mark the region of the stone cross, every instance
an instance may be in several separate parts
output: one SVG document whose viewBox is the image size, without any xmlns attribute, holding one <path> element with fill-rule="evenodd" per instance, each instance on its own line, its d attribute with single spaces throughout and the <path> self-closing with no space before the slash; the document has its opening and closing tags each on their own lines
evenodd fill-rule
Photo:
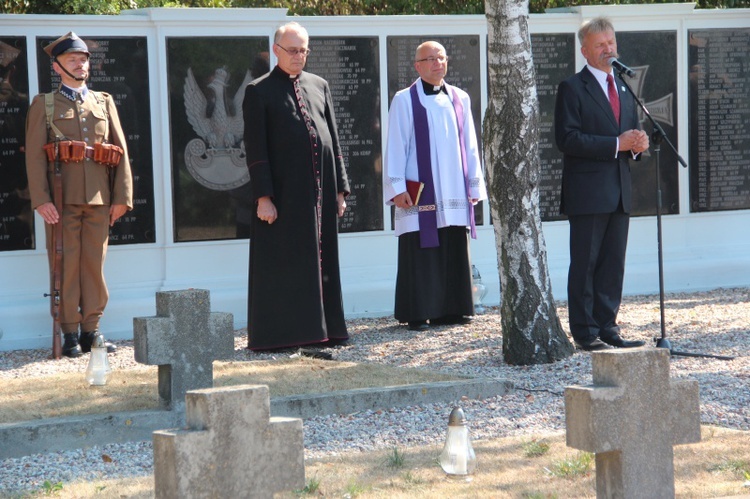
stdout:
<svg viewBox="0 0 750 499">
<path fill-rule="evenodd" d="M 208 290 L 188 289 L 188 290 L 156 292 L 156 317 L 134 318 L 134 354 L 137 362 L 149 365 L 158 365 L 158 389 L 160 402 L 163 408 L 179 410 L 184 409 L 185 394 L 189 390 L 213 387 L 213 360 L 230 357 L 234 349 L 233 317 L 230 313 L 210 312 L 210 299 Z"/>
<path fill-rule="evenodd" d="M 594 352 L 592 356 L 593 386 L 565 388 L 565 405 L 568 446 L 596 454 L 596 497 L 639 498 L 674 498 L 673 445 L 700 442 L 699 390 L 697 381 L 669 381 L 670 354 L 666 348 L 639 348 Z"/>
<path fill-rule="evenodd" d="M 186 394 L 186 429 L 161 430 L 153 433 L 155 492 L 156 498 L 248 498 L 259 499 L 272 498 L 274 493 L 304 488 L 305 482 L 303 433 L 302 419 L 270 417 L 270 403 L 268 387 L 263 385 L 243 385 L 191 391 Z"/>
</svg>

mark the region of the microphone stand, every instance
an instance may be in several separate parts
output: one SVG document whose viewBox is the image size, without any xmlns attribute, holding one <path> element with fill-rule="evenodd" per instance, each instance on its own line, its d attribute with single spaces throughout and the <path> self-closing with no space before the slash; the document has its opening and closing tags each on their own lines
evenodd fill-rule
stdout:
<svg viewBox="0 0 750 499">
<path fill-rule="evenodd" d="M 612 68 L 618 73 L 618 77 L 631 93 L 637 103 L 651 123 L 653 127 L 651 138 L 655 155 L 656 188 L 657 194 L 656 214 L 657 220 L 658 266 L 660 309 L 660 321 L 661 337 L 656 339 L 656 348 L 666 348 L 672 356 L 702 357 L 723 360 L 733 360 L 734 357 L 709 354 L 675 351 L 666 336 L 665 319 L 665 302 L 663 260 L 662 227 L 661 211 L 662 203 L 662 196 L 660 174 L 660 158 L 661 142 L 664 141 L 676 155 L 678 160 L 683 167 L 687 168 L 687 164 L 670 141 L 661 126 L 655 120 L 624 78 L 625 69 Z"/>
</svg>

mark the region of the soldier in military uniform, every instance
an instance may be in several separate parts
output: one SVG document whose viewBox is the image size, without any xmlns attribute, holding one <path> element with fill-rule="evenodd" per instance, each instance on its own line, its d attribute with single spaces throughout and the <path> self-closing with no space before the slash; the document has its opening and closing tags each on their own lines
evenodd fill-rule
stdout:
<svg viewBox="0 0 750 499">
<path fill-rule="evenodd" d="M 109 296 L 103 272 L 110 226 L 133 207 L 133 181 L 124 135 L 112 97 L 108 93 L 90 91 L 85 84 L 89 74 L 89 53 L 87 45 L 72 31 L 45 46 L 45 52 L 51 57 L 53 70 L 61 77 L 61 85 L 51 96 L 37 95 L 31 104 L 27 119 L 26 146 L 26 165 L 32 206 L 44 220 L 48 254 L 52 267 L 54 249 L 51 245 L 53 224 L 62 223 L 62 268 L 60 292 L 60 321 L 63 334 L 62 354 L 68 357 L 77 357 L 90 350 Z M 54 167 L 56 159 L 60 161 L 62 184 L 62 214 L 56 209 L 53 197 Z M 108 351 L 114 351 L 114 345 L 108 344 Z"/>
</svg>

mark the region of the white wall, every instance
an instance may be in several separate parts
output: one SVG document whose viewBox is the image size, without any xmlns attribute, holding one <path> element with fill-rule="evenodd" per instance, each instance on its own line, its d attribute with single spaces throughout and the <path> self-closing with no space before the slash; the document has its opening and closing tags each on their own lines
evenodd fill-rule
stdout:
<svg viewBox="0 0 750 499">
<path fill-rule="evenodd" d="M 30 16 L 0 15 L 0 28 L 5 36 L 27 36 L 28 47 L 33 48 L 36 36 L 57 36 L 72 29 L 80 34 L 148 37 L 156 225 L 156 243 L 110 247 L 105 269 L 111 296 L 102 324 L 103 333 L 110 339 L 132 338 L 132 317 L 155 315 L 154 292 L 195 287 L 210 290 L 213 310 L 234 313 L 235 327 L 245 327 L 248 241 L 173 243 L 172 227 L 167 75 L 165 36 L 271 36 L 276 27 L 287 20 L 284 9 L 152 9 L 125 13 L 119 16 Z M 692 214 L 688 210 L 688 171 L 680 169 L 680 215 L 663 216 L 665 289 L 669 291 L 695 290 L 750 285 L 750 210 Z M 43 243 L 35 250 L 0 253 L 0 350 L 50 346 L 51 323 L 48 300 L 42 296 L 47 290 L 48 276 Z M 576 8 L 571 11 L 530 16 L 531 33 L 575 32 L 582 20 L 602 13 L 612 18 L 618 31 L 673 29 L 677 31 L 678 75 L 687 74 L 686 34 L 688 29 L 712 27 L 745 27 L 750 25 L 750 10 L 717 11 L 692 11 L 692 3 Z M 396 239 L 390 230 L 340 236 L 341 262 L 345 309 L 348 317 L 388 315 L 392 313 L 396 260 Z M 390 17 L 294 17 L 314 36 L 380 36 L 381 68 L 386 68 L 385 44 L 388 35 L 451 34 L 480 34 L 482 58 L 486 51 L 486 24 L 483 16 L 398 16 Z M 657 238 L 655 216 L 632 219 L 625 284 L 626 294 L 658 293 Z M 544 225 L 550 271 L 555 299 L 565 299 L 568 258 L 568 222 L 551 222 Z M 472 242 L 472 261 L 479 269 L 489 292 L 486 303 L 499 302 L 496 249 L 492 227 L 478 227 L 478 240 Z M 680 150 L 684 158 L 688 149 L 687 97 L 678 102 Z M 30 94 L 36 94 L 36 52 L 29 49 Z M 482 64 L 482 108 L 486 106 L 486 66 Z M 381 102 L 387 102 L 386 71 L 382 69 Z M 687 82 L 678 77 L 678 96 L 687 96 Z M 42 222 L 37 218 L 37 241 L 44 241 Z M 382 123 L 386 124 L 387 106 L 382 106 Z M 485 202 L 485 220 L 489 220 L 489 212 Z M 390 218 L 384 206 L 384 221 Z M 580 55 L 576 67 L 584 65 Z"/>
</svg>

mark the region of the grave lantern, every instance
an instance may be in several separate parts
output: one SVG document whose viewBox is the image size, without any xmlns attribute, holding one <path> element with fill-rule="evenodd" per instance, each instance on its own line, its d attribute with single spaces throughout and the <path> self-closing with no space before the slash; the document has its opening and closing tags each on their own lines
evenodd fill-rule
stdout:
<svg viewBox="0 0 750 499">
<path fill-rule="evenodd" d="M 86 371 L 86 379 L 90 385 L 101 386 L 105 385 L 109 374 L 111 370 L 108 360 L 106 347 L 103 335 L 99 332 L 95 337 L 91 348 L 91 352 L 89 362 Z"/>
<path fill-rule="evenodd" d="M 487 291 L 486 286 L 482 283 L 481 276 L 476 266 L 472 265 L 471 267 L 472 271 L 472 293 L 474 308 L 476 314 L 481 314 L 485 312 L 485 309 L 482 300 L 486 297 Z"/>
<path fill-rule="evenodd" d="M 440 464 L 444 471 L 450 476 L 458 478 L 469 478 L 466 476 L 473 472 L 476 466 L 476 457 L 470 439 L 463 411 L 460 407 L 454 407 L 449 417 L 446 441 L 439 459 Z"/>
</svg>

